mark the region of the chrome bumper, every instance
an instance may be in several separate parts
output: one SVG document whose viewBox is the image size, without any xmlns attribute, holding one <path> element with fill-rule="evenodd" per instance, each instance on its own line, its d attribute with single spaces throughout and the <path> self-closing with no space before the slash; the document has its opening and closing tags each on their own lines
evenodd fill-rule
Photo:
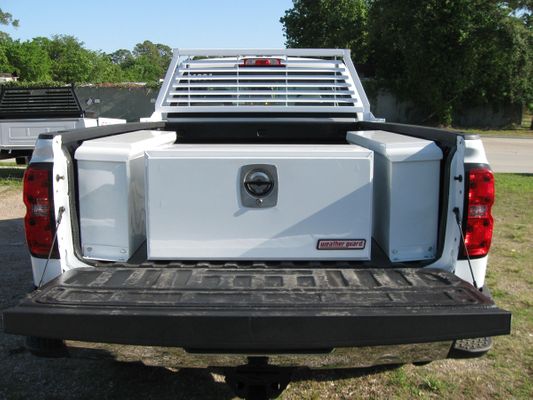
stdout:
<svg viewBox="0 0 533 400">
<path fill-rule="evenodd" d="M 184 349 L 163 347 L 122 345 L 67 341 L 66 343 L 71 357 L 78 358 L 107 358 L 122 362 L 141 362 L 146 365 L 153 366 L 179 368 L 236 367 L 247 363 L 247 357 L 254 356 L 265 356 L 269 358 L 269 364 L 277 366 L 292 367 L 308 367 L 314 369 L 354 368 L 362 368 L 380 365 L 401 364 L 417 362 L 425 362 L 447 358 L 452 345 L 451 341 L 416 344 L 344 348 L 338 348 L 329 353 L 311 354 L 208 354 L 188 353 Z"/>
</svg>

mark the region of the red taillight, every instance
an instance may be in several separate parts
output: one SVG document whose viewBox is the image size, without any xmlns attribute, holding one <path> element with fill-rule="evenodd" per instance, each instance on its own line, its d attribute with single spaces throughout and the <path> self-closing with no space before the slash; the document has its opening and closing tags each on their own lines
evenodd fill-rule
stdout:
<svg viewBox="0 0 533 400">
<path fill-rule="evenodd" d="M 54 210 L 52 194 L 52 164 L 30 164 L 25 173 L 24 178 L 23 199 L 26 206 L 25 226 L 26 238 L 29 249 L 31 254 L 36 257 L 46 258 L 50 253 L 50 249 L 52 248 L 55 231 L 54 214 Z M 53 246 L 52 257 L 57 258 L 57 246 Z"/>
<path fill-rule="evenodd" d="M 468 198 L 465 211 L 466 217 L 464 226 L 465 246 L 470 257 L 479 257 L 487 255 L 490 248 L 493 231 L 493 218 L 491 214 L 491 209 L 494 202 L 495 194 L 494 177 L 492 172 L 487 168 L 475 168 L 468 171 Z"/>
<path fill-rule="evenodd" d="M 240 67 L 282 67 L 286 65 L 282 63 L 282 59 L 276 58 L 244 58 L 239 66 Z"/>
</svg>

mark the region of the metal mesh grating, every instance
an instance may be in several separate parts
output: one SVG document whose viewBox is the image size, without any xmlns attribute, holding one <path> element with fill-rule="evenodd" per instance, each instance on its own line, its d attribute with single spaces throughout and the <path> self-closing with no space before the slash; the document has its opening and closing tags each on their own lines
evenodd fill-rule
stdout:
<svg viewBox="0 0 533 400">
<path fill-rule="evenodd" d="M 245 112 L 249 111 L 300 112 L 364 112 L 363 104 L 353 78 L 353 73 L 346 64 L 343 51 L 339 51 L 314 58 L 292 55 L 298 51 L 283 51 L 264 55 L 236 54 L 222 57 L 202 56 L 198 51 L 193 54 L 179 53 L 176 49 L 172 65 L 162 90 L 163 96 L 158 99 L 158 112 Z M 255 57 L 280 59 L 282 66 L 243 66 L 245 59 Z"/>
<path fill-rule="evenodd" d="M 77 98 L 73 87 L 52 87 L 48 88 L 3 88 L 0 95 L 0 118 L 5 119 L 10 118 L 17 119 L 28 118 L 71 117 L 78 118 L 84 116 L 84 112 Z"/>
</svg>

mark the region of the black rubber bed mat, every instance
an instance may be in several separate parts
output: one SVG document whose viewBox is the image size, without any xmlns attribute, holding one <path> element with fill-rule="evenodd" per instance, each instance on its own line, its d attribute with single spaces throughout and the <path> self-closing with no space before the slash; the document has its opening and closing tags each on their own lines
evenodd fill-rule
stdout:
<svg viewBox="0 0 533 400">
<path fill-rule="evenodd" d="M 510 313 L 496 307 L 492 300 L 467 283 L 448 272 L 432 269 L 241 269 L 175 268 L 125 268 L 103 267 L 68 271 L 32 294 L 18 306 L 4 312 L 4 326 L 7 333 L 56 338 L 103 342 L 184 347 L 191 350 L 221 351 L 327 351 L 336 347 L 414 343 L 500 335 L 510 332 Z"/>
</svg>

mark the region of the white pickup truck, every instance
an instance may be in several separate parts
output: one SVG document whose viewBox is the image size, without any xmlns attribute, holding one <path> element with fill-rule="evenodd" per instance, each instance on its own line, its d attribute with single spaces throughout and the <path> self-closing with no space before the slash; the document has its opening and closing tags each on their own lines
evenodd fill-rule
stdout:
<svg viewBox="0 0 533 400">
<path fill-rule="evenodd" d="M 392 363 L 421 363 L 442 358 L 481 354 L 490 348 L 490 337 L 510 333 L 511 314 L 494 306 L 484 282 L 493 227 L 494 178 L 478 136 L 425 127 L 388 123 L 375 119 L 348 50 L 306 49 L 261 50 L 176 50 L 150 121 L 41 134 L 24 180 L 25 224 L 36 290 L 17 306 L 3 313 L 5 332 L 28 336 L 35 352 L 68 340 L 180 348 L 182 366 L 225 367 L 228 381 L 239 396 L 265 398 L 279 394 L 287 384 L 293 367 L 345 368 Z"/>
<path fill-rule="evenodd" d="M 123 119 L 92 117 L 88 116 L 81 105 L 72 86 L 64 86 L 60 87 L 36 87 L 32 88 L 16 87 L 2 87 L 0 94 L 0 159 L 16 157 L 18 162 L 22 162 L 31 155 L 36 141 L 39 134 L 44 133 L 122 123 L 127 121 Z"/>
</svg>

